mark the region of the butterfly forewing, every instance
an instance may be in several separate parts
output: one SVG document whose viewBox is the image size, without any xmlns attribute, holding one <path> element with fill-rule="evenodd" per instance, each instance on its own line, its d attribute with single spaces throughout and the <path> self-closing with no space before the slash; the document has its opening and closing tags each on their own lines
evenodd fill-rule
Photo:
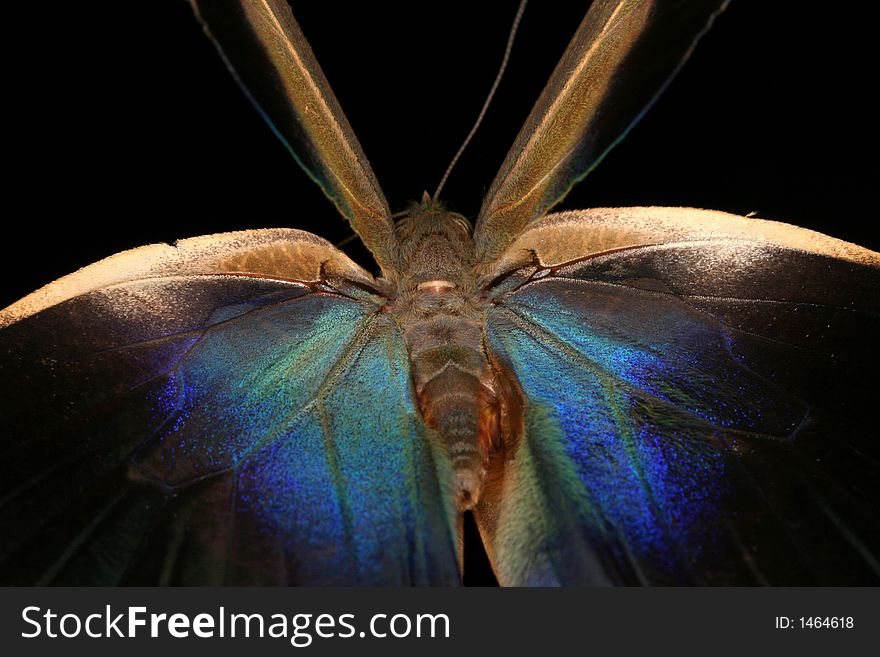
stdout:
<svg viewBox="0 0 880 657">
<path fill-rule="evenodd" d="M 391 274 L 395 265 L 393 229 L 386 200 L 369 164 L 310 47 L 284 0 L 237 0 L 230 2 L 190 0 L 207 33 L 214 41 L 237 80 L 297 160 L 334 203 L 374 256 L 384 273 Z"/>
<path fill-rule="evenodd" d="M 561 200 L 573 185 L 587 174 L 645 112 L 688 57 L 695 44 L 728 0 L 687 0 L 679 3 L 662 0 L 595 0 L 583 20 L 509 152 L 482 205 L 475 230 L 478 259 L 484 266 L 496 259 L 517 235 Z"/>
</svg>

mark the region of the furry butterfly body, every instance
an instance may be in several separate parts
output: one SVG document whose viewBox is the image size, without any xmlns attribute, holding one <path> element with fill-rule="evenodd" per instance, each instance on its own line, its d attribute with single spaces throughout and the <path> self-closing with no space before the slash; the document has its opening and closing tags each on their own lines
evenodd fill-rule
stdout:
<svg viewBox="0 0 880 657">
<path fill-rule="evenodd" d="M 865 581 L 873 576 L 872 474 L 856 456 L 871 451 L 864 394 L 851 383 L 872 366 L 857 350 L 876 330 L 877 253 L 798 228 L 705 211 L 646 208 L 543 214 L 626 127 L 675 69 L 717 6 L 703 2 L 674 50 L 678 20 L 632 41 L 628 37 L 664 18 L 664 3 L 598 3 L 513 150 L 487 198 L 473 239 L 460 219 L 429 201 L 396 227 L 338 108 L 327 102 L 329 123 L 316 122 L 309 90 L 327 85 L 285 73 L 284 48 L 259 49 L 281 34 L 302 54 L 304 41 L 281 3 L 244 2 L 230 26 L 251 51 L 232 66 L 377 258 L 384 275 L 376 279 L 318 237 L 297 231 L 250 231 L 123 253 L 56 283 L 4 311 L 6 401 L 18 471 L 10 481 L 22 502 L 4 526 L 20 528 L 6 547 L 6 564 L 36 581 L 147 581 L 281 583 L 448 583 L 457 581 L 455 538 L 459 510 L 473 507 L 497 574 L 505 584 Z M 611 91 L 601 75 L 630 61 L 589 60 L 603 39 L 619 39 L 604 53 L 663 52 L 668 66 L 631 90 Z M 289 94 L 272 111 L 260 96 L 267 59 Z M 552 124 L 580 127 L 549 141 L 540 123 L 549 116 Z M 574 62 L 587 62 L 584 82 L 566 86 Z M 617 92 L 615 124 L 595 123 Z M 42 482 L 61 480 L 69 488 L 41 496 Z M 567 104 L 560 89 L 585 93 Z M 52 449 L 59 455 L 50 468 L 42 456 Z"/>
</svg>

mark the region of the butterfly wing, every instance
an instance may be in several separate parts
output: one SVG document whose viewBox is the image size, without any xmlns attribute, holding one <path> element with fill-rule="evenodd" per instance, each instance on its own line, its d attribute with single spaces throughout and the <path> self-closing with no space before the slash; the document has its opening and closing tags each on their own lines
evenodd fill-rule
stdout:
<svg viewBox="0 0 880 657">
<path fill-rule="evenodd" d="M 242 88 L 309 176 L 318 183 L 373 254 L 383 271 L 393 269 L 395 263 L 393 225 L 387 203 L 373 172 L 334 94 L 285 0 L 234 0 L 230 2 L 191 0 L 195 12 Z"/>
<path fill-rule="evenodd" d="M 527 225 L 538 219 L 565 196 L 569 189 L 589 172 L 645 112 L 688 57 L 695 44 L 727 2 L 723 0 L 595 0 L 588 11 L 509 152 L 484 201 L 474 231 L 479 261 L 487 264 L 497 258 Z"/>
<path fill-rule="evenodd" d="M 183 241 L 175 247 L 157 245 L 119 254 L 56 282 L 3 312 L 0 338 L 3 427 L 0 506 L 0 580 L 6 583 L 79 584 L 451 584 L 459 581 L 451 519 L 440 482 L 445 476 L 413 401 L 405 348 L 398 328 L 377 309 L 381 300 L 369 290 L 370 276 L 323 240 L 297 230 L 235 233 Z"/>
<path fill-rule="evenodd" d="M 498 281 L 485 339 L 498 367 L 516 375 L 526 407 L 521 439 L 498 457 L 498 473 L 483 497 L 477 518 L 500 581 L 505 584 L 644 583 L 657 584 L 868 584 L 880 580 L 880 474 L 874 412 L 880 358 L 872 345 L 880 331 L 880 254 L 792 226 L 698 210 L 635 208 L 553 214 L 522 235 L 506 258 L 522 263 Z"/>
</svg>

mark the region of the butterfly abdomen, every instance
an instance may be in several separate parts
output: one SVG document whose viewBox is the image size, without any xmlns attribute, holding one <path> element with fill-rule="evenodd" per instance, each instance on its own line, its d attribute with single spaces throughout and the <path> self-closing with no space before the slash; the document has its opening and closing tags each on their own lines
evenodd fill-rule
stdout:
<svg viewBox="0 0 880 657">
<path fill-rule="evenodd" d="M 480 326 L 476 321 L 449 315 L 437 315 L 410 323 L 405 333 L 411 361 L 414 385 L 423 416 L 428 424 L 436 429 L 455 472 L 459 507 L 463 509 L 471 508 L 478 500 L 493 443 L 497 442 L 496 402 L 490 369 L 482 351 Z"/>
<path fill-rule="evenodd" d="M 392 311 L 403 329 L 410 357 L 413 381 L 422 414 L 427 424 L 436 429 L 456 476 L 457 501 L 460 510 L 471 508 L 479 499 L 492 445 L 498 442 L 498 408 L 491 370 L 483 349 L 482 328 L 486 307 L 477 291 L 473 266 L 474 251 L 468 223 L 463 217 L 447 211 L 427 197 L 396 227 L 399 246 L 399 277 Z"/>
</svg>

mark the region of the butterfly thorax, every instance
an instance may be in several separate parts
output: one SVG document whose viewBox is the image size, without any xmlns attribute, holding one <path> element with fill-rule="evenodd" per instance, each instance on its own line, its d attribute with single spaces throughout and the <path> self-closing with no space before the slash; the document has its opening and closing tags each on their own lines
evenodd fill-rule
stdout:
<svg viewBox="0 0 880 657">
<path fill-rule="evenodd" d="M 446 210 L 439 204 L 429 201 L 412 207 L 408 215 L 395 225 L 395 234 L 397 241 L 398 270 L 399 280 L 398 287 L 400 291 L 434 279 L 447 280 L 459 286 L 473 286 L 474 245 L 469 222 L 461 215 Z"/>
<path fill-rule="evenodd" d="M 436 429 L 456 475 L 456 492 L 460 509 L 470 508 L 478 500 L 489 457 L 490 446 L 497 440 L 497 407 L 491 370 L 483 349 L 482 330 L 487 305 L 476 286 L 474 246 L 468 221 L 431 202 L 413 209 L 397 226 L 399 265 L 395 294 L 388 308 L 402 328 L 409 352 L 413 382 L 423 416 L 429 425 Z"/>
</svg>

